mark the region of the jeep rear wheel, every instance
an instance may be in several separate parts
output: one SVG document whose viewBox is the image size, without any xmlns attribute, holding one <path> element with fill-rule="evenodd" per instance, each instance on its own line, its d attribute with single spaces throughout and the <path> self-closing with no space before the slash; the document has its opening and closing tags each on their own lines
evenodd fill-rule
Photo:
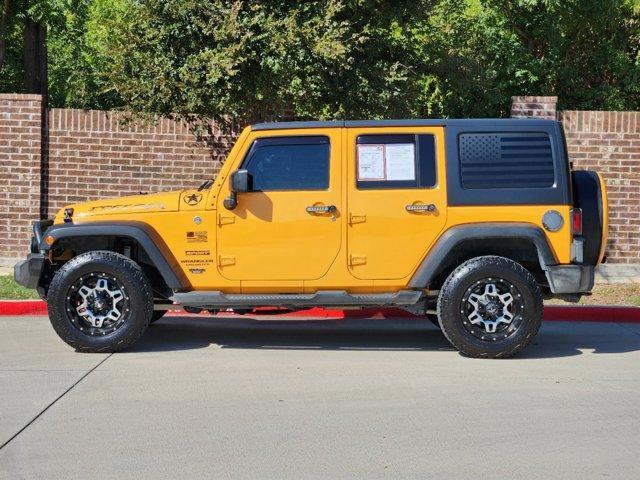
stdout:
<svg viewBox="0 0 640 480">
<path fill-rule="evenodd" d="M 541 325 L 543 307 L 541 290 L 532 275 L 519 264 L 506 258 L 494 256 L 484 256 L 472 259 L 457 267 L 448 277 L 441 289 L 438 301 L 438 315 L 441 328 L 446 337 L 464 356 L 486 358 L 502 358 L 511 356 L 521 351 L 533 340 Z"/>
<path fill-rule="evenodd" d="M 109 251 L 93 251 L 78 256 L 63 265 L 52 280 L 47 299 L 49 318 L 54 328 L 62 340 L 79 351 L 90 352 L 112 352 L 126 349 L 139 339 L 149 324 L 153 311 L 153 296 L 150 284 L 139 265 L 125 256 Z"/>
</svg>

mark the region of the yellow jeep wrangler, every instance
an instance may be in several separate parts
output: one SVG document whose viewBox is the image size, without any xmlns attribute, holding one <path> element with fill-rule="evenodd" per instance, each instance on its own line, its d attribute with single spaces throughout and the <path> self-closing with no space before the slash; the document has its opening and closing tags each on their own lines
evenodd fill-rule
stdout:
<svg viewBox="0 0 640 480">
<path fill-rule="evenodd" d="M 30 256 L 15 266 L 15 277 L 19 284 L 37 289 L 47 302 L 52 325 L 63 340 L 80 351 L 114 351 L 129 347 L 169 308 L 181 307 L 188 311 L 232 309 L 242 313 L 263 305 L 302 310 L 311 307 L 399 307 L 418 314 L 434 316 L 447 339 L 465 355 L 477 357 L 506 357 L 521 351 L 537 333 L 542 320 L 543 298 L 554 296 L 573 301 L 593 288 L 594 268 L 603 258 L 607 232 L 607 197 L 602 177 L 590 171 L 570 171 L 561 123 L 548 120 L 501 119 L 300 122 L 259 124 L 244 128 L 218 176 L 194 189 L 80 203 L 63 208 L 54 219 L 36 222 Z"/>
</svg>

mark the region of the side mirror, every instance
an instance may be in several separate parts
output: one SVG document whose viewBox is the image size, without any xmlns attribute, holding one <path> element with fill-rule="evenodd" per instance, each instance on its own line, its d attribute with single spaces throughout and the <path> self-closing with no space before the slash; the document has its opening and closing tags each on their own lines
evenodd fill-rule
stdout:
<svg viewBox="0 0 640 480">
<path fill-rule="evenodd" d="M 231 192 L 229 196 L 224 200 L 223 204 L 226 209 L 231 210 L 235 209 L 237 206 L 237 194 L 249 192 L 251 189 L 251 176 L 247 170 L 241 169 L 232 173 L 230 181 L 230 188 Z"/>
<path fill-rule="evenodd" d="M 231 176 L 231 191 L 237 193 L 244 193 L 250 191 L 250 175 L 248 171 L 244 169 L 236 170 Z"/>
</svg>

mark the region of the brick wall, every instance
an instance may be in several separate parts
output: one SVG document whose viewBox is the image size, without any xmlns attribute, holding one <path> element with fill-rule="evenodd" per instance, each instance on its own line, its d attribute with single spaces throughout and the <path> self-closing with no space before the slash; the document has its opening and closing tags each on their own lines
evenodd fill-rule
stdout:
<svg viewBox="0 0 640 480">
<path fill-rule="evenodd" d="M 543 97 L 530 97 L 512 97 L 511 106 L 511 117 L 536 117 L 557 119 L 563 122 L 570 160 L 573 164 L 574 169 L 590 169 L 602 173 L 606 181 L 610 206 L 609 210 L 610 220 L 609 240 L 606 253 L 610 264 L 640 264 L 640 112 L 586 111 L 556 111 L 557 97 L 541 96 Z"/>
<path fill-rule="evenodd" d="M 214 125 L 212 137 L 199 142 L 187 126 L 167 119 L 160 120 L 156 125 L 123 123 L 122 113 L 60 109 L 51 109 L 43 118 L 40 96 L 4 94 L 0 96 L 0 175 L 1 185 L 0 209 L 0 265 L 10 265 L 27 253 L 32 222 L 42 216 L 49 216 L 65 204 L 92 199 L 194 186 L 216 174 L 233 140 L 233 135 L 226 135 Z M 512 97 L 512 117 L 526 117 L 557 118 L 564 123 L 570 159 L 576 168 L 588 168 L 603 172 L 609 190 L 611 226 L 607 254 L 611 263 L 624 264 L 640 264 L 640 112 L 610 112 L 556 111 L 557 97 Z M 49 142 L 41 149 L 42 120 L 48 121 Z M 41 150 L 48 154 L 41 158 Z"/>
<path fill-rule="evenodd" d="M 148 192 L 194 187 L 217 174 L 237 132 L 226 132 L 214 124 L 204 138 L 198 138 L 186 124 L 163 118 L 155 122 L 129 122 L 123 113 L 66 109 L 51 109 L 43 114 L 40 97 L 36 95 L 1 94 L 0 99 L 0 179 L 2 186 L 0 203 L 0 267 L 9 267 L 28 252 L 32 223 L 39 218 L 50 217 L 60 208 L 69 203 Z M 43 138 L 43 119 L 48 135 Z"/>
<path fill-rule="evenodd" d="M 532 117 L 552 119 L 556 120 L 556 115 L 557 97 L 553 96 L 519 96 L 511 98 L 511 117 Z"/>
<path fill-rule="evenodd" d="M 41 117 L 42 119 L 41 97 L 37 95 L 0 94 L 0 181 L 1 185 L 0 202 L 0 265 L 12 264 L 15 258 L 24 256 L 28 250 L 32 221 L 39 219 L 40 189 Z"/>
<path fill-rule="evenodd" d="M 213 136 L 199 142 L 187 125 L 161 118 L 156 124 L 126 122 L 123 113 L 66 109 L 50 109 L 49 114 L 49 150 L 47 193 L 48 201 L 47 210 L 50 217 L 65 204 L 87 200 L 148 192 L 192 187 L 217 174 L 232 141 L 231 136 L 226 135 L 214 125 Z"/>
<path fill-rule="evenodd" d="M 610 234 L 607 251 L 608 263 L 624 263 L 640 264 L 640 114 L 636 112 L 573 111 L 560 111 L 557 118 L 563 122 L 569 155 L 575 169 L 589 169 L 601 172 L 606 180 L 610 209 Z"/>
</svg>

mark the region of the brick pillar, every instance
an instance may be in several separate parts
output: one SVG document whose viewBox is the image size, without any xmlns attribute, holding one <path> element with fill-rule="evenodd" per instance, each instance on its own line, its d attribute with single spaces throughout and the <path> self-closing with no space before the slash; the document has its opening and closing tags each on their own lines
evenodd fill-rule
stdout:
<svg viewBox="0 0 640 480">
<path fill-rule="evenodd" d="M 40 195 L 42 108 L 41 96 L 30 94 L 0 94 L 0 182 L 2 186 L 0 193 L 0 240 L 0 267 L 10 266 L 28 253 L 31 227 L 34 221 L 39 219 Z"/>
<path fill-rule="evenodd" d="M 557 115 L 557 96 L 513 96 L 511 99 L 511 111 L 510 116 L 513 118 L 518 118 L 531 117 L 551 119 L 555 120 Z"/>
</svg>

